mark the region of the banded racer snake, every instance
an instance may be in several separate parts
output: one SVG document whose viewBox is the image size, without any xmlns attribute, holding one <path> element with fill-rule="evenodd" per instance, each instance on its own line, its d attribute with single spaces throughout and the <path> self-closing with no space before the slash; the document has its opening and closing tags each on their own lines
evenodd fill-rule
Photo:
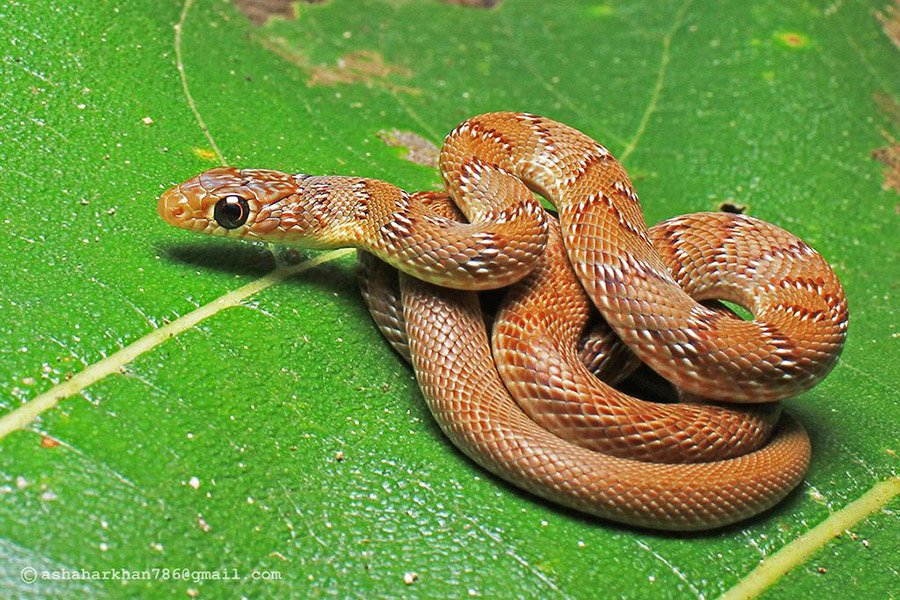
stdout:
<svg viewBox="0 0 900 600">
<path fill-rule="evenodd" d="M 159 199 L 158 212 L 166 222 L 199 233 L 297 244 L 311 248 L 357 247 L 363 294 L 381 331 L 411 364 L 430 411 L 453 443 L 484 468 L 541 497 L 606 519 L 654 529 L 693 530 L 721 527 L 760 513 L 784 498 L 803 478 L 810 460 L 809 438 L 797 420 L 781 413 L 777 401 L 810 390 L 835 366 L 846 336 L 848 313 L 843 290 L 831 267 L 809 246 L 785 230 L 746 215 L 701 213 L 674 218 L 647 229 L 637 195 L 624 169 L 603 146 L 581 132 L 557 122 L 526 113 L 490 113 L 471 118 L 450 131 L 441 150 L 440 169 L 447 191 L 409 193 L 377 179 L 283 173 L 260 169 L 214 168 L 167 190 Z M 666 404 L 637 400 L 609 386 L 635 365 L 638 358 L 680 390 L 684 402 Z M 488 333 L 480 308 L 477 291 L 510 286 Z M 726 300 L 748 308 L 754 319 L 743 320 L 711 300 Z M 555 205 L 559 218 L 545 211 L 533 191 Z M 604 319 L 585 335 L 594 306 Z"/>
</svg>

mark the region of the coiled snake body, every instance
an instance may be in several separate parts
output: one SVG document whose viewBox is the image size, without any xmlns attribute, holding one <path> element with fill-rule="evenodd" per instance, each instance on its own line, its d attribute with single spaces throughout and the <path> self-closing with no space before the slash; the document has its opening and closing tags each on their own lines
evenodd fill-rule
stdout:
<svg viewBox="0 0 900 600">
<path fill-rule="evenodd" d="M 363 294 L 382 332 L 411 363 L 432 414 L 453 443 L 485 468 L 523 488 L 555 502 L 619 522 L 660 529 L 691 530 L 719 527 L 752 516 L 774 505 L 802 480 L 811 452 L 806 432 L 794 419 L 779 415 L 777 400 L 809 390 L 835 365 L 846 335 L 847 311 L 843 290 L 829 265 L 805 243 L 775 226 L 741 215 L 702 213 L 672 219 L 648 230 L 628 175 L 606 149 L 581 132 L 548 119 L 521 113 L 492 113 L 468 119 L 447 135 L 439 162 L 448 193 L 407 193 L 383 181 L 348 177 L 321 177 L 264 170 L 212 169 L 166 191 L 158 203 L 165 221 L 196 232 L 297 243 L 313 248 L 358 247 Z M 686 401 L 677 405 L 643 402 L 615 390 L 588 371 L 584 357 L 608 380 L 619 379 L 630 360 L 617 340 L 681 391 Z M 497 313 L 490 341 L 475 292 L 513 284 Z M 717 298 L 748 307 L 755 319 L 746 321 L 723 309 L 697 303 Z M 582 339 L 594 305 L 608 324 Z M 532 190 L 556 206 L 559 222 L 542 208 Z M 400 286 L 386 263 L 401 270 Z"/>
</svg>

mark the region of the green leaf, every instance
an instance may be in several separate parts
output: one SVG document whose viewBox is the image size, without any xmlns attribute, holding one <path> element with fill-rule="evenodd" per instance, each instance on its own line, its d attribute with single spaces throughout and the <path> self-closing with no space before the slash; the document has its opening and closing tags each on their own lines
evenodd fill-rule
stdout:
<svg viewBox="0 0 900 600">
<path fill-rule="evenodd" d="M 296 5 L 296 18 L 255 26 L 222 0 L 67 2 L 6 2 L 0 9 L 0 175 L 4 236 L 0 237 L 0 408 L 0 593 L 5 596 L 338 596 L 713 597 L 739 584 L 765 557 L 789 573 L 761 576 L 769 598 L 833 595 L 851 588 L 870 598 L 897 595 L 897 364 L 896 296 L 898 227 L 896 186 L 897 52 L 885 32 L 896 18 L 882 2 L 780 3 L 505 2 L 488 11 L 423 0 L 346 0 Z M 430 418 L 408 367 L 381 341 L 356 291 L 350 254 L 327 255 L 319 266 L 297 273 L 304 260 L 262 245 L 207 239 L 168 227 L 156 216 L 155 199 L 164 188 L 218 163 L 217 151 L 232 165 L 379 177 L 411 189 L 436 189 L 440 176 L 388 143 L 427 147 L 464 118 L 495 109 L 543 113 L 592 134 L 624 160 L 641 195 L 649 221 L 732 203 L 803 236 L 833 264 L 848 292 L 852 326 L 843 360 L 824 384 L 787 404 L 812 434 L 815 458 L 805 484 L 777 508 L 740 526 L 704 534 L 675 536 L 621 527 L 550 506 L 486 474 L 453 448 Z M 822 523 L 846 534 L 804 546 L 797 538 Z M 859 499 L 860 513 L 838 512 Z M 23 581 L 23 570 L 32 569 L 39 581 Z"/>
</svg>

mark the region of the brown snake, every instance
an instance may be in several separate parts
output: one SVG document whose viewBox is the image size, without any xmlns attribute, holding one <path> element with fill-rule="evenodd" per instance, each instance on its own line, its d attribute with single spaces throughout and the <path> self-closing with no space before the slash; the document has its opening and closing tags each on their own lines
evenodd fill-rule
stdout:
<svg viewBox="0 0 900 600">
<path fill-rule="evenodd" d="M 780 414 L 776 401 L 809 390 L 835 366 L 847 332 L 847 306 L 842 287 L 828 264 L 804 242 L 774 226 L 743 215 L 700 213 L 672 219 L 648 230 L 628 175 L 606 149 L 581 132 L 551 120 L 523 113 L 492 113 L 469 119 L 447 135 L 439 162 L 448 193 L 462 214 L 441 193 L 407 193 L 386 182 L 354 177 L 321 177 L 264 170 L 212 169 L 164 192 L 158 213 L 171 224 L 201 233 L 297 243 L 311 248 L 357 247 L 364 296 L 382 332 L 411 363 L 432 414 L 453 443 L 486 469 L 546 499 L 609 519 L 650 528 L 678 530 L 708 529 L 740 521 L 773 506 L 800 482 L 809 464 L 810 442 L 799 422 Z M 600 366 L 601 377 L 617 381 L 631 359 L 616 338 L 651 368 L 678 387 L 686 401 L 678 404 L 643 402 L 616 390 L 590 372 L 583 359 Z M 475 291 L 513 285 L 498 309 L 490 341 Z M 754 313 L 752 322 L 697 302 L 717 299 L 735 302 Z M 594 305 L 607 323 L 583 339 Z M 545 212 L 531 191 L 538 192 L 557 208 L 559 220 Z M 396 276 L 381 260 L 403 271 L 398 289 Z"/>
</svg>

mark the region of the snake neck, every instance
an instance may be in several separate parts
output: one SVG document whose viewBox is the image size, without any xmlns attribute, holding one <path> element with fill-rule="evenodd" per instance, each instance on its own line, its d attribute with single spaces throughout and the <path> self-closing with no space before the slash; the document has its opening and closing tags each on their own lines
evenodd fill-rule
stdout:
<svg viewBox="0 0 900 600">
<path fill-rule="evenodd" d="M 407 194 L 395 186 L 379 180 L 355 177 L 295 175 L 296 183 L 288 194 L 262 205 L 253 228 L 252 235 L 257 238 L 291 242 L 304 247 L 318 249 L 329 249 L 347 247 L 369 249 L 368 232 L 389 221 L 403 203 Z"/>
</svg>

